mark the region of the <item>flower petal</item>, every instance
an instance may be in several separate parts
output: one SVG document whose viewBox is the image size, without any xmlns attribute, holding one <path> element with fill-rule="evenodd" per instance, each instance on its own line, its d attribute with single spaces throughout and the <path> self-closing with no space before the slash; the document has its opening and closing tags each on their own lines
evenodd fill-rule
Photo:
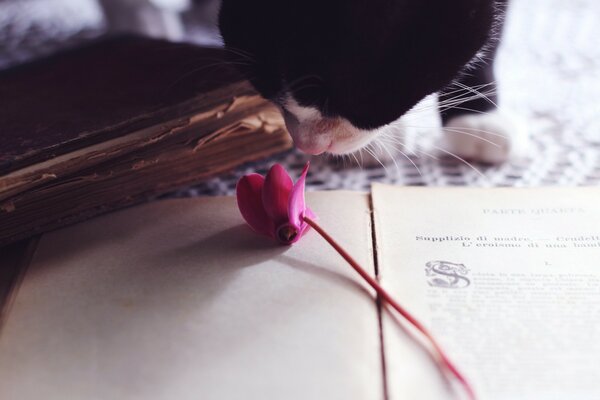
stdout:
<svg viewBox="0 0 600 400">
<path fill-rule="evenodd" d="M 277 226 L 284 224 L 288 222 L 288 203 L 293 184 L 292 180 L 283 167 L 279 164 L 275 164 L 271 168 L 266 177 L 262 191 L 262 202 L 265 212 Z"/>
<path fill-rule="evenodd" d="M 302 222 L 300 226 L 299 234 L 297 236 L 294 240 L 289 243 L 293 244 L 302 238 L 310 229 L 311 228 L 309 224 L 303 221 Z M 305 216 L 313 221 L 318 219 L 318 217 L 311 209 L 307 207 L 305 210 L 304 215 Z"/>
<path fill-rule="evenodd" d="M 258 233 L 273 237 L 274 235 L 274 224 L 267 214 L 263 206 L 262 199 L 262 193 L 265 181 L 264 177 L 258 174 L 251 174 L 243 177 L 239 180 L 236 187 L 236 191 L 238 207 L 243 217 L 250 227 Z"/>
<path fill-rule="evenodd" d="M 307 207 L 305 211 L 305 216 L 313 220 L 317 220 L 318 218 L 318 217 L 311 209 Z"/>
<path fill-rule="evenodd" d="M 305 201 L 305 183 L 306 177 L 309 167 L 308 161 L 304 168 L 300 177 L 296 183 L 293 187 L 289 198 L 288 211 L 289 219 L 290 223 L 298 227 L 300 227 L 303 223 L 302 219 L 306 208 Z"/>
</svg>

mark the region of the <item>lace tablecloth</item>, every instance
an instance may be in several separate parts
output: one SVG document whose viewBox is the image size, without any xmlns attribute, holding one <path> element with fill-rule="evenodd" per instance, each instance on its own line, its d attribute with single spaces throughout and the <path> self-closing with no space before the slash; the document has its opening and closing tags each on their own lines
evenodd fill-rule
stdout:
<svg viewBox="0 0 600 400">
<path fill-rule="evenodd" d="M 551 185 L 595 185 L 600 183 L 600 15 L 600 2 L 593 0 L 513 0 L 508 16 L 506 31 L 497 66 L 501 105 L 527 121 L 532 140 L 528 158 L 498 166 L 470 165 L 450 157 L 436 156 L 434 146 L 439 137 L 439 121 L 434 112 L 423 113 L 411 119 L 410 126 L 401 140 L 408 145 L 405 150 L 409 158 L 399 156 L 384 167 L 372 161 L 361 167 L 351 158 L 313 157 L 308 183 L 309 190 L 336 189 L 367 190 L 372 181 L 409 185 L 530 186 Z M 0 0 L 0 67 L 7 67 L 104 33 L 103 17 L 94 0 Z M 181 190 L 171 196 L 215 195 L 232 193 L 238 177 L 251 171 L 264 172 L 274 162 L 282 162 L 297 173 L 309 157 L 292 151 L 269 160 L 244 166 L 230 173 L 193 187 Z"/>
</svg>

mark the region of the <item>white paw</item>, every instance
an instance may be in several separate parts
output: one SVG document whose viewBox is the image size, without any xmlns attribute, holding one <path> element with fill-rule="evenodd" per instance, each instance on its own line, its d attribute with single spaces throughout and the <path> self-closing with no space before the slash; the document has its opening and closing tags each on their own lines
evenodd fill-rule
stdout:
<svg viewBox="0 0 600 400">
<path fill-rule="evenodd" d="M 506 114 L 501 111 L 495 111 L 484 114 L 469 114 L 458 116 L 450 120 L 444 128 L 443 149 L 462 158 L 487 163 L 497 164 L 512 159 L 526 157 L 528 144 L 528 134 L 525 124 L 514 117 Z"/>
</svg>

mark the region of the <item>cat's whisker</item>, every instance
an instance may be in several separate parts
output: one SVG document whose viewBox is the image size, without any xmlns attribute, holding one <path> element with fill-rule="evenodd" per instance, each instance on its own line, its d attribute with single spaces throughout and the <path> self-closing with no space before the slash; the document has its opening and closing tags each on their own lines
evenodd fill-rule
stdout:
<svg viewBox="0 0 600 400">
<path fill-rule="evenodd" d="M 463 102 L 478 98 L 482 95 L 490 96 L 496 94 L 497 89 L 495 87 L 484 93 L 480 90 L 486 87 L 495 84 L 493 83 L 487 83 L 489 84 L 478 85 L 474 86 L 476 92 L 475 96 L 471 95 L 467 97 L 468 93 L 465 93 L 465 89 L 463 88 L 449 92 L 444 93 L 444 96 L 448 96 L 453 94 L 458 93 L 458 95 L 451 97 L 449 97 L 443 100 L 439 100 L 433 104 L 426 107 L 418 105 L 412 109 L 415 111 L 426 110 L 431 109 L 435 107 L 443 106 L 452 102 L 456 102 L 460 101 Z"/>
<path fill-rule="evenodd" d="M 443 92 L 446 94 L 451 94 L 457 92 L 461 92 L 465 89 L 464 88 L 465 85 L 456 80 L 449 85 L 448 86 L 449 88 L 453 86 L 459 86 L 457 87 L 459 88 L 449 92 Z M 469 86 L 470 88 L 479 90 L 489 86 L 495 85 L 497 81 L 491 81 L 493 82 L 489 82 L 477 85 Z"/>
<path fill-rule="evenodd" d="M 414 167 L 422 178 L 424 177 L 422 172 L 421 170 L 410 156 L 408 155 L 398 147 L 397 146 L 393 146 L 395 149 L 397 151 L 409 161 Z"/>
<path fill-rule="evenodd" d="M 471 108 L 456 106 L 452 107 L 453 110 L 459 110 L 466 111 L 470 113 L 477 114 L 486 114 L 490 113 L 488 111 L 484 111 L 476 110 Z"/>
<path fill-rule="evenodd" d="M 494 81 L 491 82 L 483 83 L 482 84 L 470 86 L 470 87 L 475 88 L 479 88 L 492 85 L 496 82 Z M 448 85 L 448 87 L 456 86 L 457 81 L 455 79 L 453 82 Z M 462 89 L 457 89 L 460 90 Z"/>
<path fill-rule="evenodd" d="M 433 146 L 436 150 L 440 151 L 458 160 L 463 163 L 474 171 L 482 178 L 486 181 L 488 180 L 487 176 L 480 171 L 480 170 L 463 158 L 451 152 L 437 146 Z"/>
<path fill-rule="evenodd" d="M 363 169 L 361 164 L 360 164 L 359 160 L 356 155 L 356 152 L 352 152 L 354 153 L 350 153 L 350 154 L 354 159 L 361 170 Z"/>
<path fill-rule="evenodd" d="M 375 149 L 373 149 L 371 148 L 372 144 L 370 142 L 368 145 L 364 147 L 364 150 L 373 157 L 373 159 L 383 167 L 386 172 L 387 174 L 388 172 L 387 168 L 384 164 L 379 158 L 376 153 Z"/>
<path fill-rule="evenodd" d="M 436 156 L 421 149 L 417 150 L 414 150 L 419 152 L 421 152 L 420 153 L 433 159 L 433 160 L 438 161 L 440 160 L 440 158 Z"/>
<path fill-rule="evenodd" d="M 403 150 L 395 145 L 401 145 L 405 150 L 406 145 L 396 137 L 393 136 L 389 133 L 383 133 L 381 137 L 382 142 L 389 141 L 385 144 L 389 144 L 392 147 L 408 160 L 414 167 L 417 170 L 421 177 L 424 177 L 420 169 L 410 156 L 406 154 Z M 383 146 L 384 150 L 389 154 L 397 168 L 398 172 L 401 172 L 398 164 L 397 163 L 395 158 L 386 146 Z"/>
<path fill-rule="evenodd" d="M 384 136 L 379 136 L 375 141 L 375 142 L 381 150 L 381 151 L 386 152 L 391 159 L 395 166 L 398 173 L 401 173 L 401 169 L 394 156 L 385 145 L 386 144 L 384 141 L 386 137 Z"/>
<path fill-rule="evenodd" d="M 348 154 L 344 154 L 344 159 L 347 160 L 348 165 L 351 166 L 353 165 L 353 161 L 350 155 Z"/>
<path fill-rule="evenodd" d="M 392 143 L 394 143 L 402 145 L 404 147 L 406 147 L 404 143 L 400 140 L 401 139 L 390 134 L 381 134 L 383 139 L 385 139 Z"/>
<path fill-rule="evenodd" d="M 430 104 L 426 106 L 417 106 L 411 109 L 411 113 L 427 112 L 437 108 L 441 112 L 451 109 L 455 108 L 460 105 L 468 102 L 472 100 L 476 100 L 482 97 L 495 95 L 497 91 L 495 89 L 489 91 L 485 93 L 481 93 L 477 95 L 472 95 L 468 96 L 460 95 Z"/>
<path fill-rule="evenodd" d="M 347 162 L 346 155 L 344 154 L 340 155 L 339 154 L 338 158 L 341 158 L 342 162 L 342 166 L 344 170 L 345 169 L 347 168 Z"/>
<path fill-rule="evenodd" d="M 505 135 L 495 132 L 478 128 L 462 127 L 460 128 L 450 128 L 451 129 L 461 131 L 474 132 L 478 132 L 497 137 L 505 139 L 511 139 L 506 135 Z"/>
<path fill-rule="evenodd" d="M 377 149 L 376 149 L 375 145 L 377 144 L 379 147 L 380 145 L 377 140 L 374 140 L 370 145 L 371 150 L 373 155 L 375 156 L 377 161 L 383 166 L 386 171 L 386 172 L 390 172 L 387 169 L 387 165 L 382 161 Z"/>
<path fill-rule="evenodd" d="M 472 88 L 457 81 L 456 85 L 463 88 L 468 91 L 477 95 L 478 95 L 483 98 L 491 104 L 497 108 L 498 107 L 496 103 L 489 98 L 486 94 L 482 93 L 476 89 Z"/>
<path fill-rule="evenodd" d="M 420 154 L 424 156 L 428 157 L 436 161 L 439 161 L 439 157 L 427 152 L 424 150 L 420 148 L 414 148 L 410 150 L 411 154 L 412 155 L 413 155 L 417 158 L 421 158 Z M 406 144 L 400 140 L 399 139 L 395 139 L 394 141 L 389 143 L 392 145 L 397 149 L 399 145 L 401 148 L 406 150 L 407 148 Z"/>
<path fill-rule="evenodd" d="M 438 93 L 438 99 L 437 103 L 444 103 L 445 101 L 458 99 L 468 94 L 465 92 L 465 88 L 461 88 L 447 92 L 442 92 Z M 486 83 L 479 85 L 471 86 L 471 88 L 479 92 L 484 89 L 490 86 L 494 86 L 486 92 L 489 96 L 490 95 L 497 90 L 495 86 L 496 82 L 489 82 L 491 83 Z M 440 102 L 439 98 L 440 94 L 447 98 L 441 101 Z M 466 91 L 469 92 L 469 90 Z"/>
<path fill-rule="evenodd" d="M 405 146 L 403 142 L 400 139 L 400 138 L 392 134 L 387 132 L 384 132 L 380 134 L 381 136 L 382 137 L 393 142 L 398 143 L 404 146 Z"/>
<path fill-rule="evenodd" d="M 490 91 L 484 94 L 472 95 L 464 97 L 458 97 L 450 99 L 446 99 L 438 102 L 437 104 L 438 108 L 443 109 L 446 107 L 446 109 L 454 107 L 455 105 L 459 105 L 467 102 L 481 98 L 485 95 L 490 96 L 495 94 L 496 90 Z"/>
<path fill-rule="evenodd" d="M 409 150 L 407 144 L 398 137 L 390 134 L 385 136 L 388 141 L 388 143 L 392 145 L 397 149 L 401 150 L 410 151 L 411 155 L 413 155 L 418 158 L 420 158 L 419 153 L 425 156 L 435 160 L 439 160 L 439 158 L 432 154 L 427 152 L 420 148 L 413 148 Z M 399 145 L 402 148 L 398 148 Z"/>
<path fill-rule="evenodd" d="M 415 168 L 421 177 L 422 179 L 423 177 L 423 173 L 422 173 L 420 168 L 419 167 L 410 156 L 403 151 L 402 150 L 399 146 L 402 146 L 402 148 L 406 148 L 405 144 L 398 140 L 398 141 L 389 142 L 388 144 L 391 146 L 412 164 Z"/>
<path fill-rule="evenodd" d="M 493 87 L 483 92 L 480 90 L 470 90 L 464 89 L 459 92 L 459 94 L 451 97 L 448 97 L 438 101 L 438 103 L 443 104 L 446 102 L 460 99 L 469 98 L 479 98 L 483 96 L 494 95 L 497 91 L 497 87 Z M 448 96 L 448 93 L 442 93 L 442 96 Z"/>
<path fill-rule="evenodd" d="M 505 139 L 510 139 L 506 136 L 495 132 L 474 128 L 470 128 L 466 127 L 456 128 L 443 127 L 444 130 L 448 132 L 464 134 L 468 136 L 474 137 L 500 148 L 501 145 L 489 139 L 480 136 L 475 133 L 481 133 Z M 406 125 L 406 127 L 416 129 L 435 129 L 438 127 L 424 126 Z"/>
<path fill-rule="evenodd" d="M 441 159 L 440 158 L 430 153 L 429 153 L 422 149 L 413 149 L 412 152 L 417 158 L 420 158 L 419 153 L 436 161 L 438 161 Z M 406 147 L 403 143 L 399 143 L 404 147 Z"/>
<path fill-rule="evenodd" d="M 466 132 L 460 129 L 458 129 L 446 128 L 448 127 L 444 128 L 445 131 L 451 133 L 463 134 L 480 140 L 496 147 L 500 148 L 502 146 L 501 145 L 490 140 L 482 137 L 473 133 Z"/>
<path fill-rule="evenodd" d="M 470 132 L 474 135 L 476 134 L 471 132 L 478 132 L 486 134 L 504 139 L 511 139 L 507 136 L 496 132 L 475 128 L 464 127 L 458 128 L 454 128 L 442 127 L 446 130 L 453 131 L 459 131 L 459 133 L 463 133 L 468 134 L 465 132 Z M 409 128 L 420 129 L 437 129 L 437 127 L 429 126 L 404 125 Z M 487 114 L 484 111 L 483 114 Z M 478 138 L 485 139 L 480 137 Z"/>
</svg>

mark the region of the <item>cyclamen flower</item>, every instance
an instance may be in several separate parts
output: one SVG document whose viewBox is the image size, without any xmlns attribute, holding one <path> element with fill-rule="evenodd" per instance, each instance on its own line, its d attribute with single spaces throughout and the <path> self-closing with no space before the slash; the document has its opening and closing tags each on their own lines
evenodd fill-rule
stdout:
<svg viewBox="0 0 600 400">
<path fill-rule="evenodd" d="M 298 241 L 308 229 L 309 225 L 304 220 L 305 216 L 315 219 L 315 214 L 305 205 L 305 181 L 309 166 L 307 162 L 298 181 L 294 185 L 290 176 L 280 164 L 273 165 L 266 177 L 255 173 L 246 175 L 239 180 L 236 189 L 238 206 L 243 217 L 251 228 L 258 233 L 274 238 L 283 244 L 289 245 Z"/>
<path fill-rule="evenodd" d="M 236 189 L 238 206 L 243 217 L 253 230 L 259 233 L 273 238 L 284 244 L 290 245 L 298 241 L 310 226 L 337 251 L 348 263 L 376 292 L 381 299 L 395 310 L 409 323 L 422 333 L 430 343 L 433 350 L 438 359 L 438 364 L 442 371 L 447 371 L 459 381 L 467 393 L 470 399 L 476 400 L 475 393 L 469 383 L 454 365 L 429 331 L 413 316 L 396 301 L 380 284 L 377 279 L 371 276 L 340 244 L 315 222 L 316 217 L 312 211 L 306 207 L 304 193 L 306 176 L 309 166 L 308 162 L 295 185 L 281 164 L 276 164 L 271 168 L 266 177 L 258 174 L 246 175 L 239 180 Z"/>
</svg>

